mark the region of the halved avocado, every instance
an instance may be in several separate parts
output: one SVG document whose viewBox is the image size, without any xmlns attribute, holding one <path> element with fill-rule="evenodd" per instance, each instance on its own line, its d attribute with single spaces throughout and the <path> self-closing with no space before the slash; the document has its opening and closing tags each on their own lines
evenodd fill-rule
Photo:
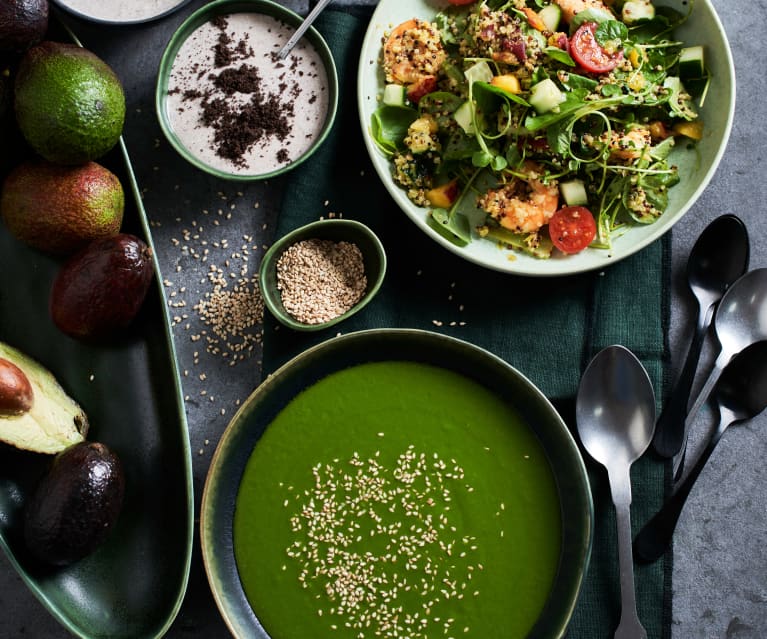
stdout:
<svg viewBox="0 0 767 639">
<path fill-rule="evenodd" d="M 26 377 L 32 390 L 32 399 L 30 409 L 18 414 L 0 412 L 0 440 L 21 449 L 48 454 L 54 454 L 84 440 L 87 434 L 88 422 L 85 412 L 62 388 L 52 373 L 37 362 L 20 351 L 0 341 L 0 358 L 7 360 L 20 369 Z"/>
</svg>

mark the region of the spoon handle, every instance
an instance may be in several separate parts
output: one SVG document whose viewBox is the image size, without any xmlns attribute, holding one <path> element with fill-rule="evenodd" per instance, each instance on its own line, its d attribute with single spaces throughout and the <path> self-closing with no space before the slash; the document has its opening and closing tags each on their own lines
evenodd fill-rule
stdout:
<svg viewBox="0 0 767 639">
<path fill-rule="evenodd" d="M 684 470 L 684 464 L 690 429 L 699 411 L 707 400 L 720 377 L 725 367 L 731 358 L 730 354 L 721 349 L 712 369 L 708 377 L 701 388 L 693 405 L 689 410 L 686 418 L 684 422 L 684 442 L 679 455 L 674 462 L 674 478 L 677 483 L 680 479 Z"/>
<path fill-rule="evenodd" d="M 620 621 L 615 633 L 615 639 L 646 639 L 646 632 L 638 618 L 636 603 L 632 551 L 630 514 L 631 492 L 629 467 L 627 467 L 623 476 L 614 475 L 611 479 L 612 492 L 616 511 L 621 597 L 621 614 Z"/>
<path fill-rule="evenodd" d="M 721 415 L 723 409 L 720 409 L 720 419 L 717 428 L 703 451 L 684 480 L 656 514 L 645 525 L 637 535 L 634 541 L 634 554 L 638 561 L 646 563 L 652 563 L 662 556 L 670 545 L 673 534 L 681 512 L 695 482 L 725 430 L 732 421 L 732 416 L 725 417 Z"/>
<path fill-rule="evenodd" d="M 678 454 L 684 442 L 685 434 L 685 415 L 706 332 L 711 322 L 716 304 L 712 303 L 707 308 L 702 308 L 699 302 L 698 318 L 693 337 L 688 350 L 684 366 L 657 422 L 652 445 L 657 454 L 664 458 L 671 458 Z"/>
<path fill-rule="evenodd" d="M 277 59 L 284 59 L 294 47 L 312 24 L 321 11 L 329 4 L 330 0 L 318 0 L 317 4 L 302 22 L 294 33 L 280 50 L 277 55 Z"/>
</svg>

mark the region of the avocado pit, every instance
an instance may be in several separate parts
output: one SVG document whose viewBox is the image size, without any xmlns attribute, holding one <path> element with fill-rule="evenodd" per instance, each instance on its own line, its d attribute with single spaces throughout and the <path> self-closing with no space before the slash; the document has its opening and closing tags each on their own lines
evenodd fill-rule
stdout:
<svg viewBox="0 0 767 639">
<path fill-rule="evenodd" d="M 0 358 L 0 415 L 22 415 L 31 409 L 34 399 L 33 389 L 28 377 L 21 369 L 12 362 L 4 358 Z"/>
</svg>

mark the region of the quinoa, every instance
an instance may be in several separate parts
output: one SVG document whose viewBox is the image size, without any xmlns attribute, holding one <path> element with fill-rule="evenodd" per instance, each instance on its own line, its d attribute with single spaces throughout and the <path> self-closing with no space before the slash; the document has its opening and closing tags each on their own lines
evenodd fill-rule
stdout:
<svg viewBox="0 0 767 639">
<path fill-rule="evenodd" d="M 367 287 L 367 283 L 361 251 L 356 244 L 344 241 L 337 242 L 319 239 L 309 239 L 292 244 L 277 260 L 277 285 L 285 310 L 300 323 L 317 324 L 329 321 L 351 309 L 362 297 Z"/>
</svg>

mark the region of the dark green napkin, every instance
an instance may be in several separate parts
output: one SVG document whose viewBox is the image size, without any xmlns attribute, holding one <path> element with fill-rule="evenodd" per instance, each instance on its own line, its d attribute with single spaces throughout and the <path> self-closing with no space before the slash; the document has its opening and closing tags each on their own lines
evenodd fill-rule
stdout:
<svg viewBox="0 0 767 639">
<path fill-rule="evenodd" d="M 333 51 L 338 70 L 341 95 L 336 123 L 328 139 L 312 158 L 290 174 L 276 231 L 277 237 L 302 224 L 334 214 L 364 222 L 378 233 L 388 254 L 389 268 L 380 293 L 364 310 L 340 325 L 315 333 L 298 333 L 278 326 L 271 316 L 265 318 L 263 365 L 265 375 L 309 346 L 343 332 L 379 327 L 404 327 L 432 330 L 474 343 L 499 355 L 528 377 L 555 403 L 575 433 L 572 412 L 580 374 L 593 355 L 604 346 L 619 343 L 631 349 L 646 366 L 659 396 L 666 367 L 664 337 L 668 314 L 668 240 L 655 243 L 630 258 L 612 265 L 606 258 L 604 271 L 561 278 L 522 278 L 491 271 L 469 263 L 433 242 L 402 213 L 382 186 L 366 154 L 356 106 L 356 71 L 369 10 L 328 10 L 315 23 Z M 595 510 L 595 535 L 589 571 L 567 637 L 589 639 L 612 637 L 620 614 L 615 518 L 605 471 L 584 454 L 591 478 Z M 670 637 L 670 554 L 656 565 L 636 567 L 636 581 L 639 615 L 651 638 Z M 668 466 L 646 456 L 632 468 L 633 493 L 632 518 L 635 532 L 660 506 L 668 480 Z"/>
</svg>

